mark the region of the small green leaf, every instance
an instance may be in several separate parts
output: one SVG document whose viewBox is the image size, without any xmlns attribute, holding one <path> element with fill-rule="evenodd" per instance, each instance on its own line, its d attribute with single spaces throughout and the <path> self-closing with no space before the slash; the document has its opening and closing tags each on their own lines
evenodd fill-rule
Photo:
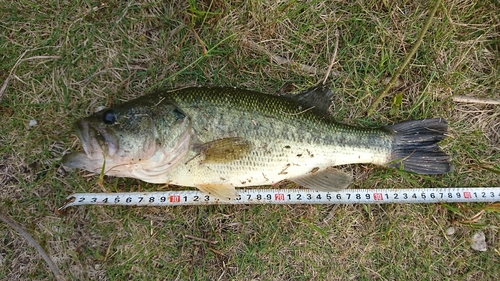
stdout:
<svg viewBox="0 0 500 281">
<path fill-rule="evenodd" d="M 402 104 L 403 95 L 401 91 L 400 93 L 398 93 L 394 96 L 393 103 L 393 107 L 400 107 Z"/>
<path fill-rule="evenodd" d="M 396 115 L 401 107 L 403 98 L 403 94 L 401 91 L 394 96 L 392 104 L 392 108 L 391 108 L 390 112 L 392 115 Z"/>
</svg>

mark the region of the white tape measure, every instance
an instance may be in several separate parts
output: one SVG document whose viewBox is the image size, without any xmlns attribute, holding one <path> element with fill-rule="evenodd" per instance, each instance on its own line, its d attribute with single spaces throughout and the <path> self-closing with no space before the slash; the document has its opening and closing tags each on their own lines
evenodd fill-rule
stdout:
<svg viewBox="0 0 500 281">
<path fill-rule="evenodd" d="M 70 206 L 85 205 L 99 205 L 112 206 L 116 205 L 133 206 L 168 206 L 191 205 L 234 204 L 356 204 L 413 203 L 468 202 L 495 202 L 500 201 L 500 187 L 449 187 L 451 188 L 397 189 L 348 189 L 337 192 L 324 192 L 305 189 L 238 189 L 239 197 L 233 200 L 220 200 L 199 191 L 181 191 L 147 192 L 99 193 L 78 193 L 68 196 L 64 205 L 57 210 L 61 211 Z"/>
</svg>

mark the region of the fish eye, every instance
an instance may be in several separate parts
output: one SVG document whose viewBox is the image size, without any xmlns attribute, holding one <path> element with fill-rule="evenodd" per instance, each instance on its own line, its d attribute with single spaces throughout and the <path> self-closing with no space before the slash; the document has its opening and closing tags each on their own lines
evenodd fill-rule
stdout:
<svg viewBox="0 0 500 281">
<path fill-rule="evenodd" d="M 117 117 L 115 112 L 111 110 L 108 110 L 104 112 L 102 117 L 102 121 L 106 124 L 112 125 L 113 124 L 117 121 Z"/>
</svg>

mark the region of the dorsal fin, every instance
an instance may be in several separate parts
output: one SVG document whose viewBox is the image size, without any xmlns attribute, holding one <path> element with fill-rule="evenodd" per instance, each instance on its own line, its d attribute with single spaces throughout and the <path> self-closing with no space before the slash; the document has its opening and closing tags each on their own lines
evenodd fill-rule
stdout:
<svg viewBox="0 0 500 281">
<path fill-rule="evenodd" d="M 314 86 L 303 91 L 297 94 L 290 93 L 288 94 L 282 94 L 281 96 L 291 99 L 303 106 L 303 110 L 310 108 L 317 113 L 325 117 L 329 117 L 329 108 L 332 102 L 333 98 L 333 92 L 327 86 L 322 83 L 317 84 L 319 85 Z"/>
</svg>

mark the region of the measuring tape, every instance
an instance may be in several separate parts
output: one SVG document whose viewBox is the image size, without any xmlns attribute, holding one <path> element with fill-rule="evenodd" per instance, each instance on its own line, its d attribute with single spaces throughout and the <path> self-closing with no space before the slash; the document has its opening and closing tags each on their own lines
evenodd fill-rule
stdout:
<svg viewBox="0 0 500 281">
<path fill-rule="evenodd" d="M 61 211 L 70 206 L 85 205 L 97 205 L 112 206 L 116 205 L 131 206 L 168 206 L 191 205 L 238 204 L 357 204 L 412 203 L 426 203 L 459 202 L 463 203 L 478 202 L 495 202 L 500 201 L 500 187 L 452 187 L 448 188 L 380 189 L 348 189 L 337 192 L 324 192 L 305 189 L 244 189 L 238 190 L 239 194 L 238 198 L 231 200 L 220 200 L 204 193 L 199 191 L 181 191 L 147 192 L 99 193 L 78 193 L 68 196 L 63 206 L 57 210 Z"/>
</svg>

